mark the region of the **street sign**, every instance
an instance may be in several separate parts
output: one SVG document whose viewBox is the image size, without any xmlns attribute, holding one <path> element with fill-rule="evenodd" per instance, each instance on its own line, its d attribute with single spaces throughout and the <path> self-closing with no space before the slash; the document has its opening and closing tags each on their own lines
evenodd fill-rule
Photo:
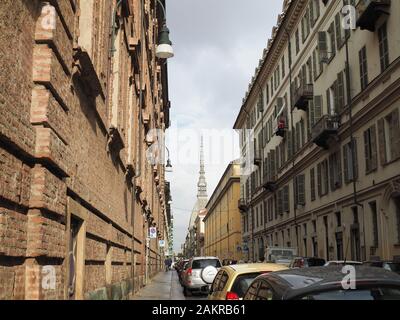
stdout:
<svg viewBox="0 0 400 320">
<path fill-rule="evenodd" d="M 156 239 L 157 237 L 157 232 L 156 227 L 150 227 L 149 230 L 149 237 L 152 239 Z"/>
<path fill-rule="evenodd" d="M 165 240 L 159 240 L 159 247 L 165 247 Z"/>
</svg>

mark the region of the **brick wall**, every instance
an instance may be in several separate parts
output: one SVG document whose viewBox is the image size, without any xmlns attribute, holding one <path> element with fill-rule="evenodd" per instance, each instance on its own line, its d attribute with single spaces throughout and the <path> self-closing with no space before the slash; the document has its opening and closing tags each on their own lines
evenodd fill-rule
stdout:
<svg viewBox="0 0 400 320">
<path fill-rule="evenodd" d="M 67 253 L 71 243 L 76 243 L 76 268 L 83 268 L 77 274 L 76 283 L 76 298 L 88 297 L 90 293 L 110 285 L 126 287 L 126 281 L 132 278 L 132 248 L 136 255 L 135 278 L 134 283 L 138 286 L 143 285 L 145 276 L 145 238 L 151 222 L 163 225 L 163 216 L 159 205 L 163 198 L 155 187 L 163 182 L 154 180 L 153 167 L 146 162 L 144 154 L 140 163 L 143 194 L 139 197 L 133 188 L 132 179 L 127 179 L 127 164 L 134 165 L 137 145 L 143 154 L 147 147 L 143 140 L 146 130 L 142 127 L 139 138 L 139 92 L 136 81 L 138 72 L 142 72 L 146 90 L 144 111 L 152 115 L 160 113 L 162 108 L 151 95 L 151 78 L 155 78 L 154 39 L 146 38 L 147 50 L 143 51 L 145 63 L 142 70 L 137 70 L 138 51 L 128 49 L 125 36 L 120 37 L 119 55 L 110 56 L 110 39 L 108 32 L 115 1 L 93 0 L 92 17 L 78 9 L 81 1 L 75 0 L 44 1 L 36 0 L 2 0 L 0 7 L 0 299 L 66 299 L 70 277 L 67 266 L 72 262 Z M 119 32 L 125 34 L 124 28 L 129 28 L 129 15 L 139 15 L 139 1 L 130 0 L 132 12 L 118 9 Z M 120 147 L 109 129 L 114 105 L 118 106 L 115 111 L 124 119 L 119 131 L 124 144 Z M 111 248 L 111 284 L 106 283 L 107 248 Z M 91 52 L 85 52 L 85 48 L 79 48 L 79 39 L 90 34 Z M 158 243 L 154 241 L 151 261 L 160 261 Z M 121 72 L 113 77 L 113 65 L 119 65 Z M 160 121 L 152 117 L 151 127 L 161 126 Z M 71 221 L 81 223 L 77 235 Z M 153 91 L 159 95 L 161 84 L 157 82 Z M 155 14 L 153 6 L 147 6 L 151 10 L 146 13 L 149 17 Z M 87 28 L 79 28 L 82 19 L 88 22 Z M 152 276 L 157 270 L 157 264 L 153 264 L 150 271 Z M 115 97 L 109 94 L 115 90 L 119 94 Z M 132 214 L 136 222 L 132 228 Z"/>
</svg>

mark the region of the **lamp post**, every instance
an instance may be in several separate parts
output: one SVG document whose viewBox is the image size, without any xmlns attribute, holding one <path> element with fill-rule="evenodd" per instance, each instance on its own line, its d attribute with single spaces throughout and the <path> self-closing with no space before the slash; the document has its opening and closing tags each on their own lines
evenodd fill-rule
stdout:
<svg viewBox="0 0 400 320">
<path fill-rule="evenodd" d="M 161 59 L 166 59 L 174 57 L 174 52 L 172 46 L 172 42 L 170 41 L 169 34 L 170 33 L 168 28 L 166 24 L 166 11 L 164 6 L 160 0 L 157 0 L 157 1 L 162 9 L 164 18 L 163 25 L 159 34 L 159 41 L 158 45 L 156 49 L 156 56 Z"/>
</svg>

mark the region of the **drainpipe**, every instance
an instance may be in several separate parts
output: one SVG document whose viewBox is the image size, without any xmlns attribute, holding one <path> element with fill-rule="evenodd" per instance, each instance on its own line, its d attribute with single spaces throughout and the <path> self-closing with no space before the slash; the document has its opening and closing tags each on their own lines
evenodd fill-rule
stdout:
<svg viewBox="0 0 400 320">
<path fill-rule="evenodd" d="M 353 184 L 353 196 L 354 204 L 362 209 L 363 215 L 363 231 L 364 253 L 364 259 L 366 260 L 367 256 L 366 241 L 365 218 L 365 214 L 364 205 L 358 201 L 357 189 L 356 172 L 356 167 L 357 151 L 355 147 L 354 134 L 353 122 L 352 107 L 351 86 L 349 55 L 349 46 L 348 44 L 350 35 L 349 37 L 346 37 L 345 45 L 346 51 L 346 68 L 345 68 L 347 88 L 347 98 L 349 113 L 349 125 L 351 145 L 352 158 Z"/>
<path fill-rule="evenodd" d="M 285 27 L 284 29 L 288 38 L 288 48 L 289 54 L 288 52 L 289 64 L 289 82 L 290 82 L 289 86 L 290 90 L 289 91 L 289 100 L 291 119 L 291 136 L 292 151 L 293 153 L 292 158 L 292 162 L 293 178 L 295 182 L 296 176 L 296 171 L 295 164 L 296 166 L 293 147 L 294 143 L 294 139 L 295 139 L 293 130 L 294 126 L 293 120 L 292 89 L 292 67 L 291 44 L 291 40 L 289 31 Z M 297 213 L 297 204 L 295 200 L 294 203 L 294 218 L 295 230 L 296 242 L 297 250 L 299 250 L 299 236 L 298 232 Z M 296 187 L 296 185 L 294 182 L 294 186 Z"/>
</svg>

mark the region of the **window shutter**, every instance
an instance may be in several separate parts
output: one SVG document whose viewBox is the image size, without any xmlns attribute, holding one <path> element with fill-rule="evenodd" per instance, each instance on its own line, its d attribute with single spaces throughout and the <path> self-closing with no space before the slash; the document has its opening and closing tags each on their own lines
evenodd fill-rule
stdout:
<svg viewBox="0 0 400 320">
<path fill-rule="evenodd" d="M 377 149 L 376 130 L 376 125 L 373 125 L 371 128 L 370 138 L 371 140 L 371 170 L 373 170 L 377 169 Z"/>
<path fill-rule="evenodd" d="M 288 212 L 290 211 L 289 206 L 289 186 L 285 186 L 283 190 L 283 208 L 284 212 Z"/>
<path fill-rule="evenodd" d="M 329 115 L 331 112 L 331 104 L 330 93 L 330 89 L 328 88 L 326 92 L 327 107 L 327 111 Z"/>
<path fill-rule="evenodd" d="M 300 124 L 298 121 L 295 126 L 296 126 L 296 145 L 295 152 L 297 152 L 301 147 L 301 139 Z"/>
<path fill-rule="evenodd" d="M 341 29 L 341 20 L 340 13 L 336 13 L 338 14 L 335 17 L 336 35 L 336 44 L 338 49 L 342 46 Z"/>
<path fill-rule="evenodd" d="M 323 102 L 322 96 L 317 96 L 315 97 L 314 98 L 314 125 L 322 116 L 322 100 Z"/>
<path fill-rule="evenodd" d="M 338 184 L 338 188 L 342 187 L 343 176 L 342 175 L 342 166 L 341 155 L 341 151 L 339 147 L 336 158 L 338 171 L 338 179 L 336 180 Z"/>
<path fill-rule="evenodd" d="M 275 150 L 271 150 L 270 161 L 270 167 L 271 165 L 270 170 L 271 178 L 276 175 L 275 167 L 276 169 L 275 161 L 276 157 L 275 159 Z"/>
<path fill-rule="evenodd" d="M 304 145 L 306 141 L 305 136 L 305 125 L 303 117 L 300 122 L 300 130 L 301 142 L 301 146 L 305 146 Z"/>
<path fill-rule="evenodd" d="M 320 4 L 319 2 L 321 1 L 317 0 L 313 0 L 314 4 L 315 4 L 316 10 L 315 22 L 317 21 L 320 15 Z"/>
<path fill-rule="evenodd" d="M 339 105 L 338 88 L 338 84 L 337 80 L 336 80 L 333 85 L 334 102 L 334 108 L 335 114 L 338 114 L 339 112 Z"/>
<path fill-rule="evenodd" d="M 315 111 L 314 100 L 310 100 L 312 101 L 309 101 L 309 118 L 310 128 L 313 128 L 315 124 Z"/>
<path fill-rule="evenodd" d="M 287 146 L 288 158 L 291 158 L 293 154 L 292 137 L 292 131 L 289 131 L 287 135 Z"/>
<path fill-rule="evenodd" d="M 346 185 L 348 182 L 349 184 L 349 176 L 348 159 L 349 159 L 348 154 L 348 146 L 347 144 L 343 146 L 343 150 L 344 168 L 344 177 Z"/>
<path fill-rule="evenodd" d="M 277 194 L 277 200 L 278 210 L 277 210 L 280 215 L 283 213 L 283 203 L 282 190 L 279 190 Z"/>
<path fill-rule="evenodd" d="M 333 21 L 330 26 L 328 30 L 328 32 L 330 35 L 331 46 L 330 51 L 331 51 L 330 55 L 330 59 L 334 57 L 336 53 L 335 38 L 335 25 L 334 21 Z"/>
<path fill-rule="evenodd" d="M 344 76 L 343 72 L 339 72 L 337 78 L 337 82 L 338 108 L 337 110 L 339 114 L 340 113 L 343 111 L 345 103 L 345 95 L 344 80 Z"/>
<path fill-rule="evenodd" d="M 329 175 L 330 185 L 331 191 L 335 191 L 335 182 L 334 163 L 334 156 L 333 154 L 329 156 Z"/>
<path fill-rule="evenodd" d="M 357 146 L 357 141 L 354 137 L 353 139 L 354 149 L 355 150 L 354 153 L 355 169 L 354 175 L 353 179 L 357 180 L 358 178 L 358 162 L 357 153 L 358 155 L 357 149 L 358 151 Z"/>
<path fill-rule="evenodd" d="M 383 118 L 378 120 L 378 129 L 379 143 L 379 147 L 380 159 L 381 165 L 385 165 L 387 161 L 386 154 L 386 140 L 385 133 L 384 120 Z"/>
<path fill-rule="evenodd" d="M 311 26 L 313 27 L 315 23 L 315 20 L 313 7 L 314 3 L 313 5 L 314 0 L 310 1 L 308 11 L 309 9 L 309 14 Z"/>
<path fill-rule="evenodd" d="M 305 174 L 298 176 L 297 182 L 298 190 L 298 204 L 303 205 L 305 205 Z"/>
<path fill-rule="evenodd" d="M 400 130 L 399 115 L 399 111 L 397 107 L 391 114 L 391 127 L 393 134 L 393 141 L 391 141 L 392 149 L 391 147 L 392 153 L 392 159 L 398 159 L 400 156 Z"/>
<path fill-rule="evenodd" d="M 322 167 L 321 169 L 322 164 L 320 162 L 317 167 L 317 175 L 318 191 L 318 195 L 321 196 L 322 194 Z"/>
<path fill-rule="evenodd" d="M 369 130 L 364 131 L 364 149 L 365 157 L 366 173 L 370 172 L 371 170 L 371 159 L 370 155 L 371 155 L 370 145 L 371 141 L 370 139 L 371 129 L 367 129 Z"/>
<path fill-rule="evenodd" d="M 329 187 L 329 175 L 328 160 L 326 160 L 322 163 L 324 164 L 323 167 L 324 171 L 323 175 L 324 191 L 323 195 L 327 194 Z"/>
<path fill-rule="evenodd" d="M 327 60 L 328 53 L 327 40 L 327 33 L 325 32 L 319 32 L 318 35 L 318 42 L 319 60 L 321 62 L 323 62 Z"/>
<path fill-rule="evenodd" d="M 315 81 L 318 75 L 317 70 L 316 52 L 316 50 L 314 50 L 312 57 L 313 57 L 312 61 L 313 69 L 313 73 L 314 79 Z"/>
<path fill-rule="evenodd" d="M 316 200 L 316 196 L 315 183 L 315 168 L 311 168 L 310 173 L 310 181 L 311 197 L 311 201 L 312 201 Z"/>
</svg>

